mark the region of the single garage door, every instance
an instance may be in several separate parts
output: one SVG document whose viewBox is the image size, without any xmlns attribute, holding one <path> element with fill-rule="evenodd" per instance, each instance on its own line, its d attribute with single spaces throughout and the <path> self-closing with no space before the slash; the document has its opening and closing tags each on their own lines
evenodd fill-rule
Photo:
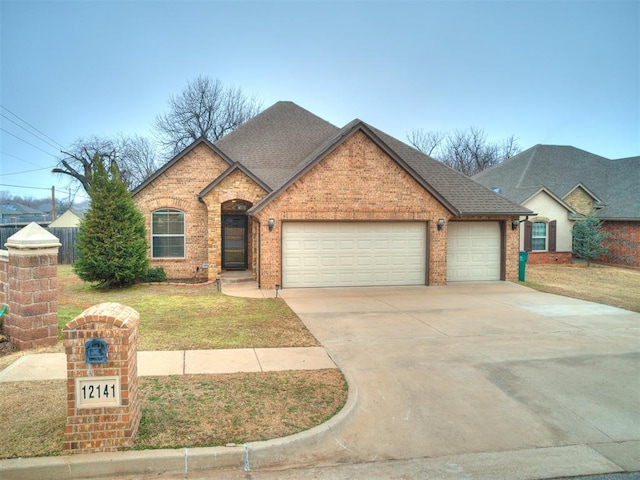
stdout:
<svg viewBox="0 0 640 480">
<path fill-rule="evenodd" d="M 426 223 L 418 222 L 284 222 L 283 227 L 283 287 L 363 286 L 392 285 L 424 285 L 426 268 Z"/>
<path fill-rule="evenodd" d="M 447 227 L 447 280 L 452 282 L 459 281 L 477 281 L 500 280 L 500 228 L 498 222 L 450 222 Z"/>
</svg>

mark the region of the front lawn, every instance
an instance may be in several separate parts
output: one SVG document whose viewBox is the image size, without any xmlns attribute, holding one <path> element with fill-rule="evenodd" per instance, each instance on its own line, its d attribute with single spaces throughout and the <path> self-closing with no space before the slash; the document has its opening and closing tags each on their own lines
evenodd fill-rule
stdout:
<svg viewBox="0 0 640 480">
<path fill-rule="evenodd" d="M 58 271 L 59 301 L 59 321 L 60 329 L 88 307 L 102 302 L 117 302 L 131 307 L 140 313 L 138 350 L 178 350 L 195 349 L 292 347 L 317 346 L 318 342 L 308 331 L 302 322 L 281 298 L 261 299 L 229 297 L 218 292 L 215 285 L 186 285 L 153 284 L 137 285 L 126 289 L 98 290 L 83 282 L 73 273 L 70 266 L 59 266 Z"/>
<path fill-rule="evenodd" d="M 584 262 L 577 262 L 572 264 L 526 265 L 525 285 L 543 291 L 586 300 L 613 306 L 633 311 L 640 312 L 640 270 L 593 264 L 587 268 Z"/>
<path fill-rule="evenodd" d="M 338 369 L 299 371 L 158 377 L 140 378 L 140 396 L 143 415 L 134 449 L 144 449 L 214 446 L 263 440 L 292 434 L 317 426 L 335 415 L 344 405 L 348 394 L 346 382 Z M 129 306 L 140 312 L 139 350 L 156 350 L 317 346 L 318 342 L 282 299 L 248 299 L 224 296 L 213 285 L 203 286 L 155 284 L 108 291 L 97 290 L 79 280 L 68 266 L 59 266 L 58 271 L 59 301 L 59 323 L 60 329 L 89 306 L 105 302 L 118 302 Z M 66 418 L 66 380 L 0 383 L 0 409 L 3 413 L 3 433 L 0 437 L 0 458 L 60 455 Z M 22 355 L 35 352 L 15 352 L 0 359 L 0 370 Z M 40 351 L 62 351 L 61 341 L 57 347 Z"/>
</svg>

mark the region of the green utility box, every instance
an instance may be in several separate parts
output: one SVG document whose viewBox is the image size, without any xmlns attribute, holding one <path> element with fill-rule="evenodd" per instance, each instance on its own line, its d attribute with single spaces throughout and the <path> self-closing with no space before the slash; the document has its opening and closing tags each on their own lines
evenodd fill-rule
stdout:
<svg viewBox="0 0 640 480">
<path fill-rule="evenodd" d="M 519 281 L 524 282 L 525 280 L 525 273 L 526 265 L 528 258 L 528 252 L 526 251 L 520 251 L 519 254 L 519 278 L 518 276 Z"/>
</svg>

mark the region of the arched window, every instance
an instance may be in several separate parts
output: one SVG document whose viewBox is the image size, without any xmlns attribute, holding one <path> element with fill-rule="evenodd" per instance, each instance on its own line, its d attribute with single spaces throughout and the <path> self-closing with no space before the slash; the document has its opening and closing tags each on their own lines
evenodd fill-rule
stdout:
<svg viewBox="0 0 640 480">
<path fill-rule="evenodd" d="M 152 240 L 151 253 L 152 258 L 185 258 L 185 215 L 183 211 L 172 209 L 161 209 L 152 212 L 151 231 L 151 236 Z"/>
</svg>

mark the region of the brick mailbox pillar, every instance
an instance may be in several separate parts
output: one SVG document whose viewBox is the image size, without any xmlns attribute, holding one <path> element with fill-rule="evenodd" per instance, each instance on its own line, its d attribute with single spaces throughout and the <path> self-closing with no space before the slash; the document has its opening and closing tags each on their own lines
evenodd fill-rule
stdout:
<svg viewBox="0 0 640 480">
<path fill-rule="evenodd" d="M 20 350 L 43 346 L 57 345 L 58 339 L 57 262 L 58 249 L 61 245 L 57 237 L 35 223 L 31 223 L 20 231 L 8 238 L 5 245 L 8 253 L 8 291 L 6 295 L 9 310 L 4 322 L 4 331 L 14 345 Z"/>
<path fill-rule="evenodd" d="M 67 419 L 62 447 L 66 453 L 81 453 L 112 452 L 132 446 L 137 432 L 141 416 L 138 392 L 137 357 L 137 335 L 140 315 L 132 308 L 116 303 L 102 303 L 89 308 L 64 327 L 63 336 L 67 362 Z"/>
</svg>

